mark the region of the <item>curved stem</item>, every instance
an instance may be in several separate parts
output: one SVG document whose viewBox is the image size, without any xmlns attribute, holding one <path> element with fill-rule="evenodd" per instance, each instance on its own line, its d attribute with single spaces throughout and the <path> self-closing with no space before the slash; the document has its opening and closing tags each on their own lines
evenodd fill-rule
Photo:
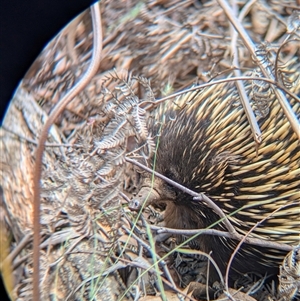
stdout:
<svg viewBox="0 0 300 301">
<path fill-rule="evenodd" d="M 41 236 L 40 231 L 40 182 L 42 170 L 42 159 L 49 130 L 56 119 L 63 110 L 72 100 L 79 93 L 84 89 L 96 73 L 98 70 L 101 58 L 102 44 L 102 36 L 101 17 L 99 3 L 95 3 L 91 8 L 91 12 L 93 28 L 93 52 L 90 64 L 87 70 L 83 76 L 61 100 L 57 103 L 45 124 L 42 130 L 36 152 L 34 175 L 33 181 L 34 185 L 34 197 L 33 201 L 34 211 L 34 220 L 33 225 L 34 231 L 33 254 L 33 300 L 38 301 L 40 300 L 39 282 L 40 278 L 39 271 L 40 240 Z"/>
</svg>

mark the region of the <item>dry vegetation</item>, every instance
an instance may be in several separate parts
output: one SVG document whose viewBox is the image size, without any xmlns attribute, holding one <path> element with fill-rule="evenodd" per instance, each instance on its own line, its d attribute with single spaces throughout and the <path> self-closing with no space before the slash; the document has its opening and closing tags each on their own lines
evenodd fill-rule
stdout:
<svg viewBox="0 0 300 301">
<path fill-rule="evenodd" d="M 37 146 L 47 119 L 52 122 L 56 106 L 68 97 L 68 93 L 87 73 L 95 48 L 92 19 L 90 9 L 77 17 L 50 42 L 32 66 L 17 89 L 0 131 L 1 147 L 1 183 L 3 194 L 1 201 L 1 268 L 7 288 L 13 300 L 32 300 L 33 278 L 38 273 L 33 267 L 33 252 L 39 255 L 40 300 L 215 300 L 292 300 L 300 286 L 300 267 L 299 248 L 292 250 L 299 228 L 295 221 L 282 221 L 294 226 L 282 241 L 260 239 L 249 232 L 247 238 L 235 229 L 222 211 L 219 215 L 227 235 L 251 244 L 258 244 L 290 252 L 281 269 L 281 284 L 268 280 L 257 270 L 231 281 L 222 272 L 217 282 L 210 281 L 207 269 L 207 260 L 210 256 L 174 239 L 178 232 L 164 229 L 164 205 L 153 206 L 143 202 L 151 191 L 141 190 L 147 177 L 151 188 L 154 182 L 155 156 L 158 140 L 153 135 L 153 128 L 163 125 L 165 112 L 171 109 L 179 111 L 191 102 L 193 93 L 205 93 L 225 102 L 224 108 L 248 106 L 249 135 L 258 150 L 265 134 L 256 121 L 269 115 L 270 105 L 279 101 L 283 107 L 290 103 L 294 109 L 285 112 L 287 123 L 299 137 L 300 93 L 299 39 L 299 1 L 230 1 L 232 12 L 222 6 L 227 1 L 128 1 L 101 1 L 101 25 L 96 24 L 102 33 L 99 65 L 95 68 L 96 74 L 87 81 L 59 114 L 49 132 L 43 153 L 41 179 L 36 175 Z M 32 235 L 39 230 L 33 224 L 36 197 L 40 200 L 40 252 L 34 251 Z M 294 213 L 299 207 L 299 193 L 294 195 Z M 254 77 L 262 80 L 229 80 L 234 77 Z M 191 192 L 218 211 L 204 196 Z M 232 25 L 244 30 L 237 34 Z M 229 21 L 229 16 L 235 14 L 238 19 Z M 191 231 L 183 233 L 188 237 L 195 234 Z M 36 179 L 40 185 L 40 193 L 35 186 Z M 294 175 L 299 177 L 299 164 Z M 270 214 L 281 208 L 279 204 Z M 188 89 L 193 86 L 195 92 Z"/>
</svg>

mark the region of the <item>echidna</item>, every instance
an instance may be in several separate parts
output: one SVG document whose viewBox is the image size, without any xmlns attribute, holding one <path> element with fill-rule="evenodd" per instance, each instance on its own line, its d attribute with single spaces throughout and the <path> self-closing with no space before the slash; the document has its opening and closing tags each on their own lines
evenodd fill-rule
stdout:
<svg viewBox="0 0 300 301">
<path fill-rule="evenodd" d="M 300 144 L 295 134 L 276 99 L 270 102 L 270 110 L 267 116 L 258 120 L 263 136 L 263 141 L 259 146 L 254 142 L 248 121 L 241 105 L 237 105 L 232 99 L 234 93 L 231 85 L 225 84 L 212 87 L 199 92 L 189 92 L 181 98 L 179 107 L 186 103 L 181 110 L 171 109 L 166 109 L 164 113 L 165 122 L 156 126 L 153 135 L 157 135 L 157 151 L 155 159 L 155 170 L 182 185 L 196 192 L 205 194 L 212 200 L 227 214 L 240 210 L 228 218 L 240 234 L 245 234 L 257 223 L 279 208 L 281 209 L 254 229 L 250 236 L 267 240 L 295 245 L 299 244 L 300 222 Z M 157 178 L 153 187 L 153 195 L 149 197 L 156 202 L 166 202 L 165 221 L 167 227 L 181 229 L 203 229 L 218 221 L 220 217 L 203 203 L 195 200 L 191 196 Z M 242 248 L 235 257 L 231 270 L 242 273 L 256 271 L 263 274 L 275 272 L 286 253 L 275 250 L 269 250 L 249 244 L 243 244 Z M 199 235 L 190 245 L 208 253 L 212 250 L 212 256 L 224 272 L 229 258 L 238 242 L 222 237 L 217 236 Z M 292 107 L 297 116 L 300 117 L 300 103 L 291 100 Z M 219 223 L 214 229 L 226 230 L 223 224 Z"/>
</svg>

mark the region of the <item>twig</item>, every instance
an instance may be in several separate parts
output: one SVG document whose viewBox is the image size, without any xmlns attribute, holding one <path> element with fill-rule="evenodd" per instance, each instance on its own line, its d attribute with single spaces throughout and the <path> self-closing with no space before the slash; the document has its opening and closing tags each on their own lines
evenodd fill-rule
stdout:
<svg viewBox="0 0 300 301">
<path fill-rule="evenodd" d="M 160 258 L 159 255 L 155 254 L 160 260 L 159 261 L 158 263 L 163 267 L 164 272 L 171 283 L 173 287 L 177 287 L 176 286 L 170 273 L 166 263 L 164 260 L 160 259 Z M 151 248 L 151 252 L 153 252 L 155 249 L 155 245 L 151 246 L 151 240 L 153 244 L 154 242 L 151 231 L 151 225 L 148 224 L 146 220 L 145 220 L 143 216 L 141 216 L 142 221 L 144 225 L 146 228 L 148 235 L 148 239 L 150 243 Z M 149 234 L 148 232 L 149 229 Z M 150 237 L 151 235 L 151 239 Z"/>
<path fill-rule="evenodd" d="M 253 58 L 256 58 L 255 48 L 256 49 L 255 45 L 252 41 L 244 28 L 239 21 L 234 15 L 230 7 L 225 0 L 217 0 L 219 4 L 223 9 L 228 19 L 238 32 L 243 40 L 245 45 L 250 52 Z M 299 140 L 300 140 L 300 122 L 297 118 L 285 96 L 280 90 L 274 88 L 274 92 L 284 112 Z M 261 70 L 265 77 L 274 80 L 274 76 L 268 70 L 267 66 L 264 65 L 264 63 L 257 59 L 256 60 L 257 64 Z"/>
<path fill-rule="evenodd" d="M 33 200 L 34 206 L 34 226 L 33 261 L 33 300 L 40 301 L 39 284 L 40 277 L 39 272 L 39 256 L 40 234 L 40 182 L 42 170 L 42 159 L 49 130 L 51 126 L 62 111 L 72 100 L 77 95 L 82 91 L 96 73 L 98 69 L 101 60 L 102 42 L 102 36 L 101 17 L 99 3 L 95 3 L 91 8 L 92 21 L 93 27 L 93 52 L 91 61 L 88 69 L 79 81 L 57 104 L 50 115 L 42 130 L 38 146 L 36 152 L 36 160 L 34 172 L 34 177 L 33 181 L 34 185 L 34 196 Z"/>
<path fill-rule="evenodd" d="M 32 238 L 32 233 L 30 233 L 25 235 L 16 247 L 4 260 L 0 265 L 0 270 L 3 268 L 1 267 L 7 264 L 11 264 L 13 261 L 24 248 L 27 244 L 31 242 Z"/>
<path fill-rule="evenodd" d="M 256 143 L 260 144 L 262 140 L 262 134 L 259 127 L 253 111 L 250 105 L 249 99 L 246 93 L 245 88 L 242 81 L 237 81 L 236 84 L 240 97 L 240 99 L 247 117 L 254 139 Z M 232 30 L 232 37 L 231 50 L 233 57 L 233 63 L 236 68 L 235 68 L 233 72 L 236 77 L 241 77 L 241 72 L 239 68 L 238 52 L 236 47 L 237 33 L 233 28 L 231 24 Z M 251 7 L 257 0 L 252 0 L 245 5 L 239 15 L 238 21 L 239 19 L 240 23 L 244 17 L 250 9 Z"/>
<path fill-rule="evenodd" d="M 227 218 L 222 209 L 216 205 L 213 201 L 204 194 L 201 194 L 201 196 L 195 197 L 192 199 L 197 200 L 204 201 L 207 205 L 217 213 L 223 221 L 226 227 L 230 234 L 234 235 L 238 234 L 237 233 L 235 229 Z M 198 193 L 193 192 L 196 194 Z"/>
<path fill-rule="evenodd" d="M 176 229 L 168 228 L 160 226 L 151 225 L 150 228 L 158 233 L 158 234 L 167 233 L 178 235 L 190 236 L 192 235 L 199 234 L 201 231 L 201 234 L 212 235 L 223 237 L 240 241 L 244 239 L 245 243 L 259 246 L 272 248 L 285 251 L 290 251 L 293 249 L 292 246 L 285 244 L 275 242 L 271 241 L 262 240 L 262 239 L 245 237 L 245 236 L 238 233 L 234 234 L 227 232 L 214 229 L 190 229 L 192 230 Z"/>
<path fill-rule="evenodd" d="M 186 93 L 197 90 L 200 90 L 204 88 L 223 83 L 235 81 L 239 80 L 258 81 L 264 81 L 277 87 L 282 90 L 291 97 L 295 99 L 296 101 L 300 102 L 300 100 L 298 96 L 291 92 L 283 86 L 281 85 L 277 82 L 268 78 L 250 77 L 244 76 L 240 76 L 242 77 L 233 77 L 214 81 L 191 87 L 185 90 L 180 91 L 159 99 L 155 101 L 149 103 L 156 105 L 161 103 L 165 101 L 185 94 Z M 297 131 L 297 135 L 299 135 L 299 140 L 300 138 L 300 133 L 298 132 Z M 149 101 L 145 101 L 140 104 L 145 103 L 149 102 Z"/>
</svg>

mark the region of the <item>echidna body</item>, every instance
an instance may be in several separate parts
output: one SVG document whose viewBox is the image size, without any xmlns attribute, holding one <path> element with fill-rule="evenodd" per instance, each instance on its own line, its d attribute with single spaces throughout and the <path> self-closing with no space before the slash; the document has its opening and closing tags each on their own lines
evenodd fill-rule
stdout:
<svg viewBox="0 0 300 301">
<path fill-rule="evenodd" d="M 299 244 L 300 222 L 300 144 L 277 100 L 271 101 L 269 114 L 258 122 L 263 134 L 262 144 L 257 145 L 254 141 L 247 118 L 241 105 L 233 105 L 227 84 L 212 87 L 199 92 L 189 92 L 181 98 L 179 107 L 186 103 L 181 110 L 165 110 L 163 125 L 156 126 L 153 134 L 158 136 L 158 147 L 155 159 L 155 170 L 175 181 L 196 192 L 205 194 L 212 200 L 228 215 L 239 209 L 241 210 L 228 218 L 240 234 L 245 234 L 254 226 L 266 217 L 268 219 L 255 227 L 249 236 L 294 245 Z M 155 191 L 159 196 L 156 201 L 166 201 L 165 223 L 167 227 L 182 229 L 197 229 L 209 227 L 221 218 L 202 202 L 196 201 L 190 196 L 156 178 L 154 186 Z M 242 248 L 234 259 L 231 271 L 246 272 L 256 271 L 262 273 L 273 272 L 286 253 L 275 250 L 268 250 L 252 245 L 243 244 Z M 220 267 L 224 271 L 237 242 L 217 236 L 200 235 L 191 245 L 208 253 L 212 250 L 212 255 Z M 293 110 L 299 118 L 300 114 L 300 104 L 291 100 Z M 223 224 L 219 223 L 214 229 L 226 230 Z"/>
</svg>

